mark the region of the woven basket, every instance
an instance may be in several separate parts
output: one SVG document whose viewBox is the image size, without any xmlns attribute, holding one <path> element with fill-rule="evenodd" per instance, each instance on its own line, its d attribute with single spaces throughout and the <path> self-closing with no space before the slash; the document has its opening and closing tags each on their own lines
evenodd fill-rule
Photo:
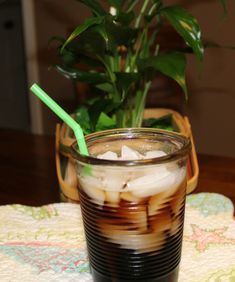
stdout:
<svg viewBox="0 0 235 282">
<path fill-rule="evenodd" d="M 70 147 L 75 140 L 71 131 L 64 122 L 62 125 L 58 124 L 56 126 L 56 165 L 57 175 L 61 192 L 61 200 L 66 202 L 79 203 L 79 195 L 77 187 L 77 180 L 75 168 L 74 161 L 70 155 Z M 190 156 L 188 166 L 188 172 L 187 193 L 191 192 L 196 188 L 198 181 L 199 170 L 196 152 L 190 124 L 188 118 L 181 115 L 177 112 L 170 109 L 157 108 L 155 109 L 146 109 L 144 115 L 145 118 L 158 118 L 170 114 L 172 115 L 173 123 L 174 128 L 179 132 L 183 134 L 191 139 L 192 146 L 192 150 Z"/>
</svg>

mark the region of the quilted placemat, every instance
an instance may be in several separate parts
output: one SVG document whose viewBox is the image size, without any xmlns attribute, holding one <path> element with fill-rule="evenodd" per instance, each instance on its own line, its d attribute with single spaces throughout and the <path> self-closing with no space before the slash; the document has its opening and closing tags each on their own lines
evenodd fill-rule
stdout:
<svg viewBox="0 0 235 282">
<path fill-rule="evenodd" d="M 20 205 L 12 205 L 0 206 L 0 282 L 16 282 L 20 281 L 31 282 L 35 281 L 60 282 L 66 281 L 75 282 L 92 281 L 89 271 L 89 263 L 87 259 L 86 247 L 84 239 L 80 209 L 79 205 L 67 203 L 60 203 L 37 207 L 32 207 Z M 230 200 L 221 195 L 212 193 L 202 193 L 187 196 L 186 206 L 185 225 L 182 258 L 179 277 L 179 282 L 222 282 L 226 281 L 235 282 L 235 222 L 233 216 L 233 206 Z"/>
</svg>

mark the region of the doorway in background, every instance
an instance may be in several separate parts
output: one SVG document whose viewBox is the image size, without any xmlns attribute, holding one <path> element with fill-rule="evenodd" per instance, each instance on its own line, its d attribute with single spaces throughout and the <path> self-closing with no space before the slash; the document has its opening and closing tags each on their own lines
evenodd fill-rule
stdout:
<svg viewBox="0 0 235 282">
<path fill-rule="evenodd" d="M 22 21 L 21 4 L 21 0 L 8 0 L 6 1 L 0 0 L 0 78 L 0 128 L 12 128 L 26 131 L 30 131 L 30 124 L 29 109 L 27 83 L 24 46 Z"/>
</svg>

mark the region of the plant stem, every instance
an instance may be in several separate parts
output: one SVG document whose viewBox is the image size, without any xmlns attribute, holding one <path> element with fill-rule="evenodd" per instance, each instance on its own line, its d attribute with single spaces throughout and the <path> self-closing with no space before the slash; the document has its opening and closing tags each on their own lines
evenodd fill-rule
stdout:
<svg viewBox="0 0 235 282">
<path fill-rule="evenodd" d="M 98 56 L 96 57 L 99 58 L 104 65 L 110 78 L 112 84 L 114 89 L 114 100 L 118 102 L 119 102 L 120 98 L 120 96 L 116 86 L 116 76 L 115 76 L 113 68 L 112 68 L 115 64 L 109 60 L 108 64 L 102 57 Z"/>
<path fill-rule="evenodd" d="M 144 28 L 139 39 L 139 45 L 137 45 L 135 54 L 134 55 L 131 60 L 131 66 L 132 72 L 135 65 L 137 57 L 138 56 L 142 46 L 144 47 L 142 48 L 145 51 L 143 52 L 148 52 L 147 48 L 145 48 L 146 46 L 150 46 L 147 41 L 148 41 L 148 35 L 149 23 L 146 23 Z M 141 17 L 144 16 L 144 13 L 149 3 L 149 0 L 145 0 L 145 2 L 144 2 L 139 15 L 136 21 L 135 26 L 136 28 L 139 27 L 140 21 L 141 21 Z M 150 9 L 147 14 L 150 15 L 153 11 L 155 7 L 156 4 L 152 4 L 154 5 L 150 7 Z"/>
<path fill-rule="evenodd" d="M 135 115 L 135 126 L 137 127 L 141 127 L 143 118 L 144 111 L 146 98 L 152 82 L 150 81 L 148 81 L 147 83 L 146 81 L 143 91 L 142 91 L 139 93 L 141 94 L 136 96 L 138 99 L 136 99 L 135 104 L 136 104 Z M 139 96 L 139 98 L 137 97 Z"/>
<path fill-rule="evenodd" d="M 154 10 L 156 5 L 157 5 L 155 2 L 149 10 L 148 15 L 151 15 Z"/>
<path fill-rule="evenodd" d="M 134 0 L 129 6 L 128 8 L 127 6 L 127 13 L 132 11 L 137 3 L 138 3 L 139 0 Z"/>
<path fill-rule="evenodd" d="M 136 20 L 135 24 L 135 28 L 138 28 L 142 17 L 143 16 L 149 2 L 149 0 L 145 0 L 142 6 L 139 14 Z"/>
<path fill-rule="evenodd" d="M 147 33 L 147 27 L 146 27 L 141 34 L 139 46 L 137 46 L 135 53 L 132 57 L 130 63 L 130 67 L 131 71 L 135 71 L 136 64 L 136 60 L 138 56 L 139 52 L 140 49 L 143 43 L 143 39 L 145 38 L 145 34 Z"/>
</svg>

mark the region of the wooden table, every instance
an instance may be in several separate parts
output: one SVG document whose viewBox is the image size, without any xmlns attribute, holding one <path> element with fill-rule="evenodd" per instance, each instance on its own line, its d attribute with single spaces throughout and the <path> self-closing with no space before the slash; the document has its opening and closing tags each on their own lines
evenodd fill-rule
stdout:
<svg viewBox="0 0 235 282">
<path fill-rule="evenodd" d="M 42 136 L 10 130 L 0 130 L 0 205 L 17 203 L 22 204 L 36 206 L 60 201 L 58 184 L 56 174 L 54 155 L 55 156 L 54 136 Z M 235 158 L 230 158 L 202 155 L 198 155 L 200 171 L 199 176 L 199 182 L 197 188 L 193 193 L 204 192 L 214 192 L 223 194 L 231 199 L 235 206 Z"/>
</svg>

